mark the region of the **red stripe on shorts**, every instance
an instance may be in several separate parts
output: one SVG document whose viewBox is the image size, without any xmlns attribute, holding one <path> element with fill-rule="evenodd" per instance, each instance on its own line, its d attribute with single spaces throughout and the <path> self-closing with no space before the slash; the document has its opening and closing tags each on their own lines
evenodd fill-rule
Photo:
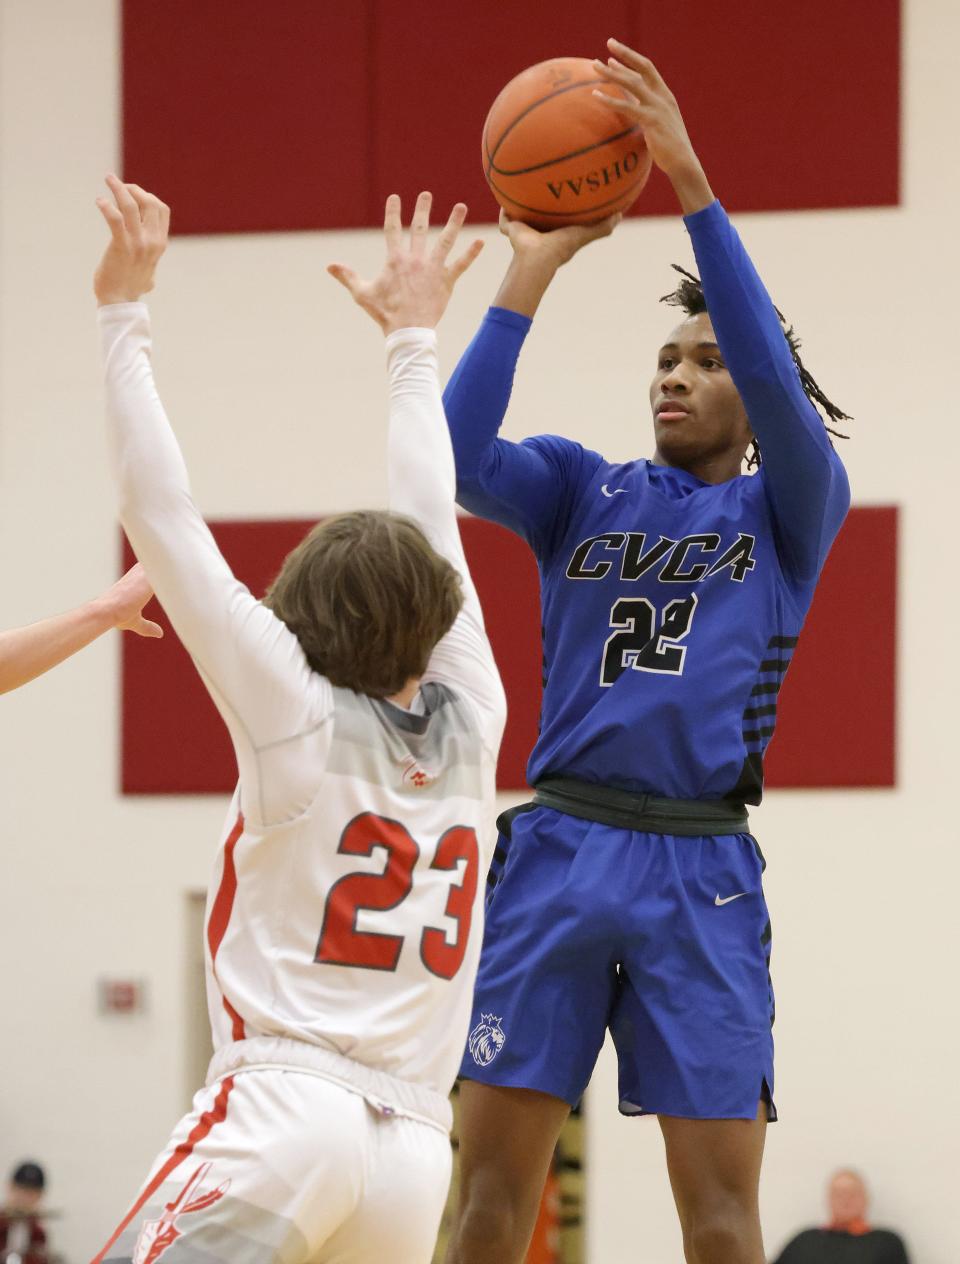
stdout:
<svg viewBox="0 0 960 1264">
<path fill-rule="evenodd" d="M 218 950 L 225 935 L 232 911 L 237 888 L 237 878 L 234 857 L 235 846 L 243 831 L 243 818 L 241 813 L 224 846 L 223 872 L 220 885 L 211 910 L 207 930 L 212 968 L 216 979 L 215 961 Z M 244 1039 L 245 1031 L 243 1019 L 223 994 L 223 1005 L 232 1025 L 232 1037 L 235 1041 Z"/>
<path fill-rule="evenodd" d="M 109 1251 L 149 1199 L 177 1167 L 190 1156 L 196 1146 L 207 1137 L 215 1125 L 222 1122 L 226 1116 L 228 1099 L 235 1082 L 232 1076 L 221 1081 L 219 1091 L 211 1109 L 204 1113 L 185 1141 L 177 1146 L 171 1156 L 148 1184 L 102 1250 L 93 1260 L 91 1264 L 101 1264 Z"/>
</svg>

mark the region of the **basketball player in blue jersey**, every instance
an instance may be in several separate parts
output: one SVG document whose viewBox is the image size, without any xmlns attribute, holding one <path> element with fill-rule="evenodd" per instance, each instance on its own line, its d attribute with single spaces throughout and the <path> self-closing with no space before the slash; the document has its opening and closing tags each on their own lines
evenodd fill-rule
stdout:
<svg viewBox="0 0 960 1264">
<path fill-rule="evenodd" d="M 763 754 L 773 732 L 778 694 L 826 556 L 849 507 L 848 481 L 825 428 L 842 418 L 796 359 L 796 348 L 704 175 L 674 98 L 650 61 L 613 40 L 609 63 L 596 63 L 598 76 L 631 92 L 629 107 L 597 90 L 616 112 L 639 120 L 654 161 L 674 184 L 703 283 L 688 275 L 671 298 L 686 314 L 659 350 L 651 391 L 654 458 L 615 464 L 561 436 L 543 435 L 515 444 L 497 437 L 525 333 L 555 270 L 587 242 L 612 231 L 614 222 L 541 234 L 522 224 L 504 224 L 515 254 L 495 303 L 448 385 L 444 401 L 455 448 L 460 504 L 523 535 L 538 557 L 542 589 L 545 668 L 541 731 L 527 770 L 535 801 L 501 819 L 500 865 L 494 869 L 470 1038 L 462 1067 L 462 1195 L 447 1264 L 518 1264 L 523 1258 L 558 1131 L 585 1089 L 608 1027 L 618 1051 L 620 1110 L 659 1116 L 688 1264 L 762 1264 L 758 1185 L 766 1122 L 774 1118 L 770 928 L 760 880 L 764 862 L 749 831 L 746 806 L 761 800 Z"/>
</svg>

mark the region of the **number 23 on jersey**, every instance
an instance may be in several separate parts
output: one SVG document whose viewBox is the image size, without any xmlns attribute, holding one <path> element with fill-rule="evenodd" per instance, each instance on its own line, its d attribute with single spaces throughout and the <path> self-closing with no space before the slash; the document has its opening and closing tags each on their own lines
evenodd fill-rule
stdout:
<svg viewBox="0 0 960 1264">
<path fill-rule="evenodd" d="M 362 813 L 346 826 L 338 847 L 338 853 L 370 857 L 378 846 L 387 852 L 387 864 L 381 873 L 356 872 L 345 875 L 332 885 L 326 902 L 323 923 L 314 960 L 318 963 L 387 971 L 395 971 L 405 939 L 402 935 L 356 929 L 359 911 L 381 912 L 397 908 L 411 893 L 420 847 L 403 824 L 371 813 Z M 462 965 L 469 938 L 478 879 L 479 851 L 475 830 L 465 826 L 454 826 L 441 836 L 430 869 L 456 872 L 460 861 L 465 861 L 462 881 L 451 884 L 444 912 L 457 923 L 456 940 L 450 944 L 443 929 L 425 925 L 420 934 L 420 957 L 427 970 L 443 979 L 452 980 Z"/>
</svg>

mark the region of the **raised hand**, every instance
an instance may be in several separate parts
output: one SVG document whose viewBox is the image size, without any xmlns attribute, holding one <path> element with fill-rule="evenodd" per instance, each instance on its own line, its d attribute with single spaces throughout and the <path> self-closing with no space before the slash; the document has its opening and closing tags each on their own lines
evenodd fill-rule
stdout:
<svg viewBox="0 0 960 1264">
<path fill-rule="evenodd" d="M 426 246 L 432 195 L 427 191 L 418 196 L 408 239 L 403 232 L 400 197 L 393 194 L 386 201 L 384 224 L 387 258 L 381 274 L 372 281 L 361 280 L 352 269 L 342 264 L 329 264 L 327 271 L 348 290 L 356 302 L 376 320 L 386 334 L 405 327 L 436 327 L 444 313 L 455 284 L 480 253 L 484 242 L 475 239 L 451 264 L 448 259 L 466 217 L 467 209 L 463 202 L 455 205 L 445 226 L 431 249 Z"/>
<path fill-rule="evenodd" d="M 598 59 L 593 64 L 599 77 L 624 89 L 630 94 L 628 99 L 611 95 L 597 87 L 593 94 L 619 116 L 635 120 L 641 125 L 646 143 L 654 162 L 671 180 L 685 213 L 691 213 L 710 204 L 714 196 L 689 137 L 676 99 L 651 60 L 613 38 L 607 43 L 611 54 L 606 63 Z"/>
<path fill-rule="evenodd" d="M 137 563 L 97 599 L 97 603 L 103 608 L 113 626 L 118 630 L 130 631 L 147 638 L 161 638 L 164 630 L 156 623 L 143 617 L 143 609 L 155 594 L 141 565 Z"/>
<path fill-rule="evenodd" d="M 171 210 L 157 197 L 134 184 L 125 184 L 113 173 L 105 178 L 111 196 L 98 197 L 95 202 L 110 230 L 111 238 L 94 276 L 94 290 L 99 305 L 136 301 L 153 288 L 156 266 L 167 245 Z"/>
</svg>

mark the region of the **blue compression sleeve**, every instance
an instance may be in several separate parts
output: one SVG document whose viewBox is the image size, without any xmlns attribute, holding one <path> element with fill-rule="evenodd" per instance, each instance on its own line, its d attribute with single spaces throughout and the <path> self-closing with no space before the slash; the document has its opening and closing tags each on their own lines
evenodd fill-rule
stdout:
<svg viewBox="0 0 960 1264">
<path fill-rule="evenodd" d="M 725 362 L 744 403 L 762 452 L 761 476 L 777 532 L 781 561 L 791 578 L 803 584 L 815 581 L 850 505 L 849 485 L 842 463 L 833 450 L 819 414 L 805 395 L 776 311 L 748 255 L 720 203 L 716 202 L 684 219 L 695 252 L 711 321 Z"/>
<path fill-rule="evenodd" d="M 509 528 L 527 540 L 540 557 L 550 549 L 579 479 L 586 454 L 579 444 L 553 436 L 541 436 L 516 443 L 497 437 L 509 403 L 517 360 L 531 322 L 529 318 L 505 309 L 492 307 L 450 378 L 443 397 L 455 457 L 458 503 L 475 514 Z"/>
</svg>

